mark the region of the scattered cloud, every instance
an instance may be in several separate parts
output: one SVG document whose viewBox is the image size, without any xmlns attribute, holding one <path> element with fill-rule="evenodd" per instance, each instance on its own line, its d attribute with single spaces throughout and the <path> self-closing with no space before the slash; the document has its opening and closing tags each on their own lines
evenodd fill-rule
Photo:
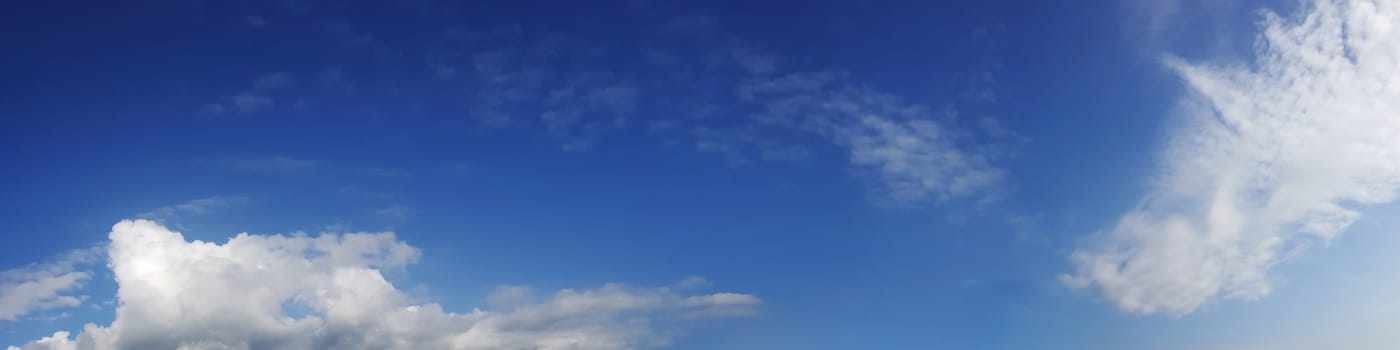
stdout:
<svg viewBox="0 0 1400 350">
<path fill-rule="evenodd" d="M 945 126 L 930 120 L 895 120 L 873 115 L 860 116 L 859 124 L 839 131 L 839 138 L 850 148 L 852 164 L 873 169 L 881 180 L 879 193 L 899 203 L 916 203 L 931 199 L 942 201 L 969 197 L 992 189 L 1003 182 L 1005 171 L 992 165 L 990 157 L 959 146 Z"/>
<path fill-rule="evenodd" d="M 230 111 L 241 115 L 254 114 L 271 110 L 276 107 L 276 102 L 269 94 L 277 90 L 283 90 L 296 86 L 297 80 L 293 74 L 285 72 L 278 72 L 261 75 L 254 77 L 248 90 L 226 97 L 221 101 L 208 104 L 203 108 L 203 114 L 216 116 L 222 115 Z"/>
<path fill-rule="evenodd" d="M 733 165 L 757 162 L 799 162 L 822 156 L 823 145 L 835 145 L 872 185 L 872 200 L 903 205 L 957 200 L 984 203 L 992 201 L 1005 179 L 1000 163 L 1011 153 L 1005 151 L 1021 138 L 988 116 L 927 107 L 863 85 L 847 71 L 803 68 L 801 64 L 810 60 L 786 58 L 760 44 L 725 30 L 715 18 L 702 14 L 658 14 L 672 19 L 653 23 L 658 29 L 646 31 L 640 47 L 632 48 L 522 25 L 473 28 L 465 24 L 444 24 L 437 38 L 452 45 L 435 45 L 421 56 L 426 62 L 423 80 L 461 80 L 464 108 L 469 119 L 491 128 L 541 128 L 565 151 L 585 151 L 596 147 L 609 136 L 642 130 L 670 145 L 689 144 L 701 152 L 720 154 Z M 294 74 L 282 72 L 258 76 L 238 101 L 212 106 L 210 110 L 246 113 L 275 109 L 272 95 L 298 83 Z M 994 87 L 1000 66 L 995 59 L 980 57 L 957 82 L 962 94 L 951 92 L 944 103 L 989 103 L 998 100 Z M 983 56 L 994 56 L 999 25 L 984 25 L 972 30 L 973 49 Z M 347 19 L 329 18 L 316 24 L 324 34 L 348 40 L 366 33 Z M 309 168 L 313 165 L 267 159 L 239 167 L 248 169 Z M 314 80 L 324 83 L 343 81 L 341 69 L 330 69 Z M 618 70 L 618 63 L 631 61 L 649 66 Z"/>
<path fill-rule="evenodd" d="M 628 118 L 638 109 L 638 101 L 642 94 L 640 89 L 625 81 L 621 81 L 612 74 L 599 72 L 585 72 L 575 76 L 561 86 L 549 92 L 545 100 L 546 106 L 540 117 L 547 130 L 552 134 L 563 139 L 565 150 L 585 150 L 595 142 L 604 131 L 626 127 Z"/>
<path fill-rule="evenodd" d="M 116 319 L 108 326 L 89 324 L 78 334 L 63 331 L 12 349 L 118 349 L 141 348 L 220 349 L 239 348 L 286 349 L 598 349 L 653 348 L 668 343 L 672 332 L 663 330 L 695 317 L 721 317 L 751 314 L 761 301 L 756 297 L 736 293 L 682 294 L 667 288 L 638 288 L 615 284 L 584 290 L 566 289 L 540 299 L 526 287 L 503 287 L 489 298 L 493 310 L 475 309 L 462 313 L 444 311 L 438 304 L 414 304 L 384 276 L 383 270 L 405 267 L 419 259 L 419 250 L 397 239 L 393 233 L 361 233 L 308 235 L 238 235 L 222 244 L 188 240 L 152 221 L 126 220 L 113 225 L 108 248 L 109 263 L 118 284 Z"/>
<path fill-rule="evenodd" d="M 681 16 L 667 23 L 664 31 L 674 36 L 700 39 L 698 45 L 714 47 L 699 53 L 700 57 L 685 57 L 667 53 L 663 59 L 650 59 L 672 65 L 678 62 L 703 62 L 684 66 L 702 66 L 708 69 L 693 76 L 679 76 L 675 83 L 687 86 L 712 86 L 732 94 L 718 97 L 695 94 L 691 98 L 710 100 L 688 104 L 676 103 L 683 110 L 700 110 L 689 106 L 735 106 L 737 111 L 719 110 L 713 115 L 736 114 L 748 117 L 738 125 L 720 126 L 734 121 L 705 117 L 681 120 L 695 125 L 683 128 L 667 123 L 651 123 L 652 131 L 690 130 L 697 150 L 724 155 L 732 164 L 746 164 L 754 160 L 781 161 L 803 160 L 813 156 L 812 142 L 831 144 L 848 153 L 850 164 L 871 180 L 871 201 L 903 206 L 966 200 L 981 205 L 999 199 L 1007 177 L 1000 163 L 1014 154 L 1013 147 L 1028 140 L 988 116 L 959 112 L 952 106 L 936 110 L 863 85 L 843 70 L 805 70 L 778 64 L 783 60 L 758 45 L 723 31 L 710 16 Z M 984 55 L 960 82 L 967 96 L 949 96 L 947 103 L 989 103 L 997 100 L 994 87 L 1000 64 L 989 56 L 995 54 L 996 42 L 990 36 L 1003 29 L 998 25 L 987 25 L 972 31 L 977 51 Z M 731 52 L 732 56 L 715 59 L 704 52 Z"/>
<path fill-rule="evenodd" d="M 137 217 L 162 222 L 185 215 L 203 215 L 217 209 L 238 205 L 246 204 L 249 200 L 247 197 L 234 197 L 216 196 L 191 200 L 187 202 L 157 208 L 147 212 L 137 214 Z"/>
<path fill-rule="evenodd" d="M 79 287 L 93 275 L 89 272 L 77 270 L 83 265 L 87 265 L 97 261 L 101 255 L 101 249 L 81 249 L 67 252 L 58 257 L 55 261 L 0 271 L 0 321 L 13 321 L 35 312 L 57 308 L 78 306 L 85 300 L 86 296 L 71 294 L 72 290 Z"/>
<path fill-rule="evenodd" d="M 400 204 L 395 203 L 383 208 L 375 210 L 375 215 L 385 219 L 394 220 L 405 220 L 411 215 L 411 211 L 406 207 Z"/>
<path fill-rule="evenodd" d="M 993 200 L 1007 176 L 997 163 L 1008 154 L 993 146 L 1015 140 L 1015 133 L 1000 128 L 991 133 L 986 130 L 962 128 L 956 122 L 958 114 L 951 110 L 934 111 L 920 105 L 903 101 L 895 96 L 860 87 L 844 79 L 844 74 L 835 72 L 807 72 L 778 76 L 767 80 L 754 78 L 739 88 L 739 95 L 760 102 L 763 108 L 753 117 L 762 128 L 792 131 L 817 136 L 847 151 L 851 164 L 871 175 L 873 179 L 872 200 L 902 205 L 970 199 L 977 203 Z"/>
<path fill-rule="evenodd" d="M 1400 3 L 1385 1 L 1345 1 L 1321 0 L 1305 2 L 1298 17 L 1287 19 L 1265 11 L 1258 44 L 1259 52 L 1253 65 L 1202 65 L 1167 57 L 1166 61 L 1191 90 L 1181 101 L 1181 121 L 1161 156 L 1162 170 L 1140 205 L 1122 216 L 1114 226 L 1071 255 L 1078 271 L 1061 277 L 1069 286 L 1095 289 L 1121 309 L 1132 313 L 1185 315 L 1220 299 L 1256 299 L 1269 295 L 1277 280 L 1269 270 L 1315 243 L 1326 242 L 1343 232 L 1367 206 L 1392 201 L 1400 184 L 1400 91 L 1400 31 Z"/>
<path fill-rule="evenodd" d="M 230 112 L 242 115 L 250 115 L 272 110 L 277 107 L 277 101 L 271 96 L 279 90 L 286 90 L 297 85 L 297 79 L 293 74 L 285 72 L 279 72 L 255 76 L 248 88 L 244 91 L 224 97 L 217 102 L 206 104 L 200 112 L 210 116 L 220 116 Z M 304 102 L 294 103 L 293 107 L 300 106 L 304 107 Z"/>
<path fill-rule="evenodd" d="M 475 75 L 471 106 L 473 117 L 485 125 L 496 127 L 503 127 L 517 122 L 515 116 L 524 112 L 525 108 L 522 104 L 541 101 L 548 70 L 542 66 L 530 64 L 519 50 L 507 48 L 476 53 L 471 56 L 471 67 Z"/>
</svg>

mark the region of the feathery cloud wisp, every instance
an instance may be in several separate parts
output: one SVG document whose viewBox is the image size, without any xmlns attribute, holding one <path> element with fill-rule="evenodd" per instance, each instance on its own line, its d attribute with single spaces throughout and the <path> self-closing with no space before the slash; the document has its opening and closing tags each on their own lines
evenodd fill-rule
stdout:
<svg viewBox="0 0 1400 350">
<path fill-rule="evenodd" d="M 1167 61 L 1193 91 L 1182 102 L 1184 122 L 1162 155 L 1164 171 L 1140 206 L 1122 216 L 1117 225 L 1071 256 L 1079 270 L 1061 279 L 1073 287 L 1094 287 L 1121 309 L 1134 313 L 1186 314 L 1218 299 L 1258 299 L 1270 293 L 1275 281 L 1268 271 L 1312 242 L 1324 242 L 1343 232 L 1365 206 L 1392 201 L 1400 184 L 1400 83 L 1400 4 L 1392 1 L 1352 1 L 1322 0 L 1306 2 L 1300 19 L 1288 19 L 1266 12 L 1254 66 L 1216 66 L 1193 64 L 1169 57 Z"/>
<path fill-rule="evenodd" d="M 77 267 L 99 260 L 102 251 L 95 249 L 79 249 L 67 252 L 52 262 L 0 271 L 0 320 L 14 321 L 21 317 L 37 311 L 81 305 L 84 297 L 70 293 L 92 277 L 89 271 L 82 271 Z"/>
</svg>

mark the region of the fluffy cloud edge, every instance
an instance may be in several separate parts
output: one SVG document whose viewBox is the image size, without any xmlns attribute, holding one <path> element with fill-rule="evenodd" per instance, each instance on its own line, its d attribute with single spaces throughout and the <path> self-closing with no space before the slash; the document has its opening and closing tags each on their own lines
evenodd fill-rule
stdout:
<svg viewBox="0 0 1400 350">
<path fill-rule="evenodd" d="M 162 348 L 195 349 L 591 349 L 651 348 L 670 343 L 670 330 L 696 318 L 732 317 L 754 314 L 762 300 L 752 295 L 723 292 L 704 294 L 685 293 L 685 287 L 638 288 L 616 283 L 590 289 L 566 289 L 537 300 L 527 288 L 502 288 L 489 299 L 496 309 L 449 313 L 434 303 L 414 304 L 382 275 L 382 269 L 403 267 L 418 261 L 419 250 L 399 240 L 392 232 L 307 235 L 237 235 L 223 244 L 185 240 L 183 236 L 151 220 L 124 220 L 113 226 L 108 247 L 109 265 L 118 283 L 116 318 L 107 326 L 88 324 L 79 334 L 61 331 L 9 350 Z"/>
</svg>

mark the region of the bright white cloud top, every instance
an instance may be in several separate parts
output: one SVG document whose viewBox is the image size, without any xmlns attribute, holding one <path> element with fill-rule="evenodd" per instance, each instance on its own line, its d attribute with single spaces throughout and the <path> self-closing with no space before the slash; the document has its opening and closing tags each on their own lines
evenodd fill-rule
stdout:
<svg viewBox="0 0 1400 350">
<path fill-rule="evenodd" d="M 1277 279 L 1269 271 L 1313 242 L 1325 242 L 1341 233 L 1359 216 L 1362 207 L 1392 201 L 1400 184 L 1400 53 L 1400 1 L 1306 1 L 1299 19 L 1287 19 L 1265 12 L 1254 65 L 1205 65 L 1167 59 L 1193 92 L 1182 101 L 1183 120 L 1161 157 L 1162 169 L 1153 189 L 1137 208 L 1122 216 L 1117 225 L 1072 255 L 1078 271 L 1063 278 L 1071 286 L 1095 288 L 1122 310 L 1137 313 L 1187 314 L 1218 299 L 1256 299 L 1269 294 Z"/>
<path fill-rule="evenodd" d="M 665 332 L 653 331 L 666 323 L 704 317 L 744 315 L 753 312 L 760 299 L 750 295 L 729 293 L 687 295 L 670 288 L 640 289 L 611 284 L 592 290 L 564 290 L 543 301 L 534 300 L 526 288 L 503 288 L 491 299 L 499 310 L 458 313 L 446 312 L 438 304 L 414 304 L 382 275 L 381 270 L 400 268 L 417 261 L 420 252 L 389 233 L 324 234 L 316 237 L 241 234 L 222 244 L 185 240 L 183 236 L 149 220 L 124 221 L 115 225 L 110 235 L 109 264 L 119 285 L 116 318 L 108 327 L 89 324 L 76 336 L 64 331 L 13 349 L 559 349 L 649 348 L 667 343 Z"/>
</svg>

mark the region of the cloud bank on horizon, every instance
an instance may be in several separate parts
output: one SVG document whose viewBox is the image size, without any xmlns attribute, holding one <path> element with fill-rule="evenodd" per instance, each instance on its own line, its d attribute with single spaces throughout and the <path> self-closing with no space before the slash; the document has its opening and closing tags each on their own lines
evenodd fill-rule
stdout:
<svg viewBox="0 0 1400 350">
<path fill-rule="evenodd" d="M 1268 273 L 1273 267 L 1315 243 L 1324 243 L 1340 234 L 1359 217 L 1362 207 L 1393 201 L 1400 179 L 1400 84 L 1400 3 L 1392 1 L 1306 1 L 1298 18 L 1287 18 L 1265 11 L 1254 64 L 1216 65 L 1190 63 L 1170 56 L 1165 61 L 1189 87 L 1190 93 L 1180 101 L 1180 122 L 1160 156 L 1160 170 L 1149 193 L 1111 228 L 1071 255 L 1078 270 L 1061 278 L 1069 286 L 1094 289 L 1121 309 L 1132 313 L 1185 315 L 1221 299 L 1257 299 L 1268 295 L 1279 278 Z"/>
<path fill-rule="evenodd" d="M 658 288 L 636 288 L 615 284 L 584 290 L 565 289 L 539 301 L 524 287 L 502 288 L 489 298 L 495 310 L 474 309 L 464 313 L 450 312 L 433 303 L 414 303 L 384 276 L 384 270 L 403 268 L 419 259 L 419 250 L 397 239 L 393 232 L 307 235 L 237 235 L 223 244 L 187 240 L 180 234 L 148 220 L 124 220 L 113 226 L 108 247 L 109 265 L 118 283 L 116 318 L 109 326 L 87 324 L 79 334 L 63 331 L 8 350 L 133 349 L 594 349 L 650 348 L 667 344 L 671 325 L 699 318 L 741 316 L 753 313 L 761 301 L 753 295 L 730 293 L 688 294 L 693 282 Z"/>
</svg>

